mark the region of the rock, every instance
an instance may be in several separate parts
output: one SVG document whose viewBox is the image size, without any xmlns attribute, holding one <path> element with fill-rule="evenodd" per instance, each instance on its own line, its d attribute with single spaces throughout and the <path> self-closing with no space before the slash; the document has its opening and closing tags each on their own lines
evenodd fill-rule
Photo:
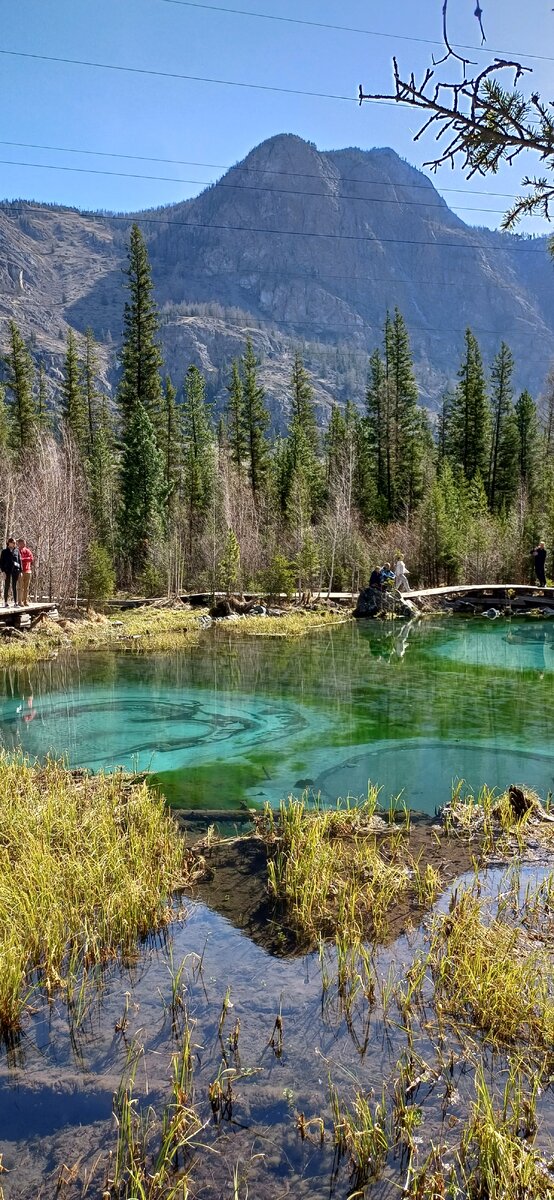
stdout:
<svg viewBox="0 0 554 1200">
<path fill-rule="evenodd" d="M 368 587 L 360 591 L 356 607 L 353 614 L 354 618 L 371 618 L 380 613 L 391 613 L 409 620 L 416 616 L 418 611 L 414 604 L 396 591 L 382 591 Z"/>
<path fill-rule="evenodd" d="M 492 607 L 487 610 L 483 612 L 483 616 L 489 619 L 496 619 L 501 615 L 499 610 Z"/>
</svg>

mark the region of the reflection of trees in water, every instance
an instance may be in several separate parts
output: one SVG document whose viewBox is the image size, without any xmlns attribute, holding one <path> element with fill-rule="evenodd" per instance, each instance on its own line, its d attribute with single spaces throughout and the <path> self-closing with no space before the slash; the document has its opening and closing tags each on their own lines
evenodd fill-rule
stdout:
<svg viewBox="0 0 554 1200">
<path fill-rule="evenodd" d="M 545 667 L 536 656 L 542 652 L 545 664 L 552 664 L 554 627 L 515 629 L 498 635 L 452 619 L 403 624 L 389 621 L 349 624 L 294 640 L 237 636 L 231 625 L 172 655 L 140 655 L 106 652 L 64 657 L 28 668 L 4 671 L 4 692 L 13 698 L 32 694 L 39 716 L 43 697 L 61 692 L 67 699 L 67 720 L 79 734 L 74 708 L 76 696 L 86 705 L 92 688 L 106 691 L 106 704 L 125 706 L 124 691 L 132 704 L 143 704 L 148 718 L 148 699 L 172 702 L 168 725 L 179 716 L 179 705 L 190 699 L 190 690 L 210 691 L 214 699 L 226 697 L 221 711 L 233 715 L 233 693 L 247 698 L 254 717 L 258 700 L 271 706 L 304 704 L 332 719 L 334 738 L 350 745 L 365 740 L 429 736 L 442 738 L 489 739 L 510 733 L 530 744 L 541 744 L 547 737 L 548 713 L 542 688 L 525 688 L 525 680 L 535 683 Z M 499 667 L 498 656 L 504 640 L 530 644 L 529 667 L 509 663 L 509 645 L 503 645 L 507 660 Z M 476 648 L 480 662 L 463 662 L 463 651 Z M 291 725 L 291 741 L 302 732 Z M 448 645 L 451 655 L 435 653 Z"/>
</svg>

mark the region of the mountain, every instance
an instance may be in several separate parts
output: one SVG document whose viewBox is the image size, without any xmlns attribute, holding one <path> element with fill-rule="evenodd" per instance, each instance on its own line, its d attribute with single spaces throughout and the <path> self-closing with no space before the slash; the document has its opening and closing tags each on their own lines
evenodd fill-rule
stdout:
<svg viewBox="0 0 554 1200">
<path fill-rule="evenodd" d="M 469 226 L 452 213 L 429 179 L 389 149 L 321 151 L 295 135 L 279 135 L 264 142 L 195 199 L 139 214 L 96 214 L 22 201 L 0 204 L 0 339 L 5 343 L 7 318 L 14 317 L 53 377 L 59 377 L 68 325 L 81 332 L 90 326 L 101 344 L 103 376 L 113 386 L 117 377 L 116 355 L 121 335 L 127 243 L 131 221 L 137 218 L 147 238 L 155 288 L 162 315 L 162 340 L 168 370 L 178 384 L 192 361 L 206 373 L 210 397 L 223 401 L 230 360 L 243 350 L 246 334 L 252 335 L 276 425 L 282 424 L 292 355 L 299 345 L 313 376 L 322 410 L 334 399 L 363 399 L 368 355 L 379 341 L 386 309 L 398 305 L 409 327 L 422 401 L 434 409 L 445 386 L 456 377 L 465 326 L 473 327 L 489 364 L 503 339 L 509 343 L 516 360 L 516 386 L 537 394 L 554 353 L 554 275 L 545 239 L 528 239 Z"/>
</svg>

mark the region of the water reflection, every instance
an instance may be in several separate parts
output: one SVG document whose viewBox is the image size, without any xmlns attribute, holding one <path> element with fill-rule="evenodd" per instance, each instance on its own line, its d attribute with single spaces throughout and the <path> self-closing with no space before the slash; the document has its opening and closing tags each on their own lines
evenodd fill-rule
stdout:
<svg viewBox="0 0 554 1200">
<path fill-rule="evenodd" d="M 234 638 L 232 628 L 170 657 L 104 654 L 45 663 L 27 671 L 6 671 L 0 705 L 0 734 L 4 745 L 40 757 L 50 752 L 67 756 L 71 764 L 97 768 L 118 765 L 156 771 L 171 801 L 187 807 L 235 808 L 242 803 L 277 803 L 282 796 L 309 787 L 327 800 L 365 792 L 369 779 L 383 788 L 383 801 L 401 791 L 411 805 L 429 813 L 448 798 L 453 780 L 464 778 L 472 788 L 526 781 L 544 794 L 554 786 L 554 761 L 550 733 L 553 715 L 554 630 L 545 620 L 527 624 L 445 618 L 404 623 L 370 622 L 347 625 L 296 641 Z"/>
</svg>

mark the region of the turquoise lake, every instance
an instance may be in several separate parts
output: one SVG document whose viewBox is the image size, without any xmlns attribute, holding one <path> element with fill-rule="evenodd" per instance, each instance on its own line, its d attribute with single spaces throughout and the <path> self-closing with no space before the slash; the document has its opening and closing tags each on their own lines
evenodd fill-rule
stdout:
<svg viewBox="0 0 554 1200">
<path fill-rule="evenodd" d="M 98 654 L 64 659 L 3 673 L 0 715 L 0 735 L 3 746 L 41 759 L 48 754 L 66 757 L 70 765 L 106 770 L 118 766 L 155 772 L 170 802 L 188 808 L 232 809 L 241 804 L 278 803 L 281 797 L 307 790 L 329 804 L 339 797 L 363 795 L 370 780 L 380 786 L 383 805 L 399 794 L 411 808 L 429 813 L 449 799 L 453 782 L 463 779 L 473 791 L 485 783 L 501 789 L 513 782 L 526 782 L 544 796 L 554 788 L 554 624 L 547 621 L 492 621 L 447 617 L 406 624 L 350 623 L 293 641 L 276 638 L 237 637 L 232 627 L 203 636 L 200 644 L 171 655 Z"/>
</svg>

